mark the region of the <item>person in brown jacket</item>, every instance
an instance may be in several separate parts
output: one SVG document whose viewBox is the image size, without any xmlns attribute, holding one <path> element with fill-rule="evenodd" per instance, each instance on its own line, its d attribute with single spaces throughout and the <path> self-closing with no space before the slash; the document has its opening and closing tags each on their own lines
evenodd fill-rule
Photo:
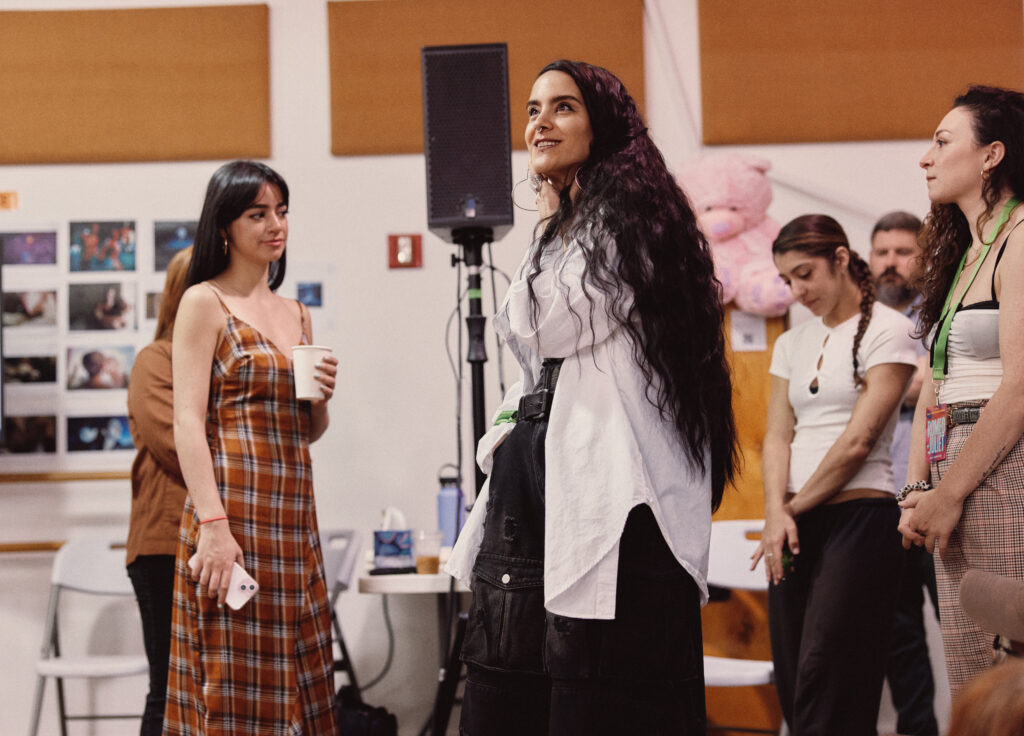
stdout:
<svg viewBox="0 0 1024 736">
<path fill-rule="evenodd" d="M 169 262 L 154 341 L 141 350 L 136 358 L 129 382 L 127 406 L 130 429 L 137 451 L 131 473 L 132 498 L 127 547 L 127 567 L 141 613 L 144 640 L 149 666 L 149 686 L 140 735 L 149 736 L 162 734 L 169 658 L 175 559 L 182 513 L 187 492 L 179 465 L 173 437 L 173 401 L 171 351 L 173 329 L 192 250 L 190 246 L 179 253 Z"/>
</svg>

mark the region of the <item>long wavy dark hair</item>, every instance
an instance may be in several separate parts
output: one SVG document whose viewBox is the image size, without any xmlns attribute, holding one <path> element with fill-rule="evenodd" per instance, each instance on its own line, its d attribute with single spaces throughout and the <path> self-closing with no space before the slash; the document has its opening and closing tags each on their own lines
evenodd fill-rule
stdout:
<svg viewBox="0 0 1024 736">
<path fill-rule="evenodd" d="M 848 239 L 840 224 L 832 217 L 821 214 L 811 214 L 795 218 L 782 227 L 772 246 L 773 257 L 793 250 L 815 257 L 823 258 L 828 262 L 831 273 L 835 273 L 838 248 L 845 248 L 849 254 L 849 275 L 861 292 L 860 313 L 852 349 L 853 375 L 855 386 L 859 387 L 864 383 L 859 366 L 859 349 L 864 335 L 870 323 L 875 299 L 875 287 L 869 266 L 865 260 L 850 247 Z"/>
<path fill-rule="evenodd" d="M 193 246 L 193 252 L 186 279 L 187 287 L 215 277 L 227 268 L 230 258 L 226 250 L 222 233 L 252 205 L 259 195 L 264 184 L 273 184 L 280 190 L 283 202 L 287 207 L 289 200 L 289 192 L 287 184 L 281 176 L 267 165 L 257 161 L 238 160 L 223 165 L 215 171 L 209 182 Z M 286 263 L 286 250 L 277 261 L 270 264 L 268 279 L 271 290 L 276 290 L 284 279 Z"/>
<path fill-rule="evenodd" d="M 570 75 L 580 90 L 594 134 L 589 156 L 576 174 L 580 188 L 574 200 L 565 186 L 557 212 L 543 224 L 528 275 L 529 294 L 536 313 L 537 301 L 531 285 L 541 269 L 541 255 L 552 248 L 562 249 L 560 237 L 580 248 L 585 258 L 584 292 L 591 305 L 590 321 L 592 330 L 594 303 L 586 287 L 591 285 L 607 295 L 607 316 L 626 331 L 633 346 L 633 354 L 647 384 L 647 399 L 674 423 L 692 461 L 704 472 L 711 472 L 713 510 L 720 504 L 725 485 L 733 480 L 739 458 L 731 401 L 731 383 L 723 336 L 724 311 L 710 251 L 689 203 L 649 136 L 636 104 L 619 79 L 605 69 L 580 62 L 560 60 L 547 65 L 538 76 L 554 70 Z M 613 242 L 617 257 L 611 255 L 605 245 Z M 710 468 L 706 467 L 705 455 L 710 449 Z M 581 332 L 583 320 L 577 315 Z"/>
<path fill-rule="evenodd" d="M 1013 90 L 984 86 L 972 86 L 954 100 L 954 107 L 964 107 L 970 112 L 975 142 L 980 147 L 1000 140 L 1004 145 L 1005 153 L 1001 161 L 982 178 L 982 193 L 985 209 L 975 224 L 978 233 L 982 233 L 982 227 L 995 216 L 995 208 L 1007 193 L 1024 200 L 1024 95 Z M 921 236 L 922 251 L 920 262 L 922 266 L 915 286 L 924 296 L 919 315 L 919 336 L 926 335 L 938 321 L 960 260 L 972 241 L 970 226 L 965 215 L 955 203 L 933 203 L 924 224 Z M 994 233 L 993 240 L 1000 234 Z"/>
</svg>

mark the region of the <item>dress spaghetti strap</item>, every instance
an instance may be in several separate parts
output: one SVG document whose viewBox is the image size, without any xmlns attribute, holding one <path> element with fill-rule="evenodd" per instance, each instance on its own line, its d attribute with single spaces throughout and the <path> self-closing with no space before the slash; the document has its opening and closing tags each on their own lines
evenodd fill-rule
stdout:
<svg viewBox="0 0 1024 736">
<path fill-rule="evenodd" d="M 208 287 L 218 300 L 222 309 L 227 316 L 233 316 L 230 310 L 224 302 L 220 295 L 219 291 L 208 281 L 203 281 L 202 284 Z"/>
<path fill-rule="evenodd" d="M 310 315 L 308 309 L 300 300 L 296 299 L 296 302 L 299 308 L 300 318 L 300 344 L 311 344 L 311 324 Z"/>
</svg>

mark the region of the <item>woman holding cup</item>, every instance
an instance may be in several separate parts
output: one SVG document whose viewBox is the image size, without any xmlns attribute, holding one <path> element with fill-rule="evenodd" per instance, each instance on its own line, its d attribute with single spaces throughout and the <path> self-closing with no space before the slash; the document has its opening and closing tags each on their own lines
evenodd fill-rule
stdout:
<svg viewBox="0 0 1024 736">
<path fill-rule="evenodd" d="M 316 379 L 323 397 L 305 401 L 296 396 L 290 346 L 312 344 L 309 313 L 301 303 L 275 294 L 284 277 L 289 188 L 277 172 L 258 162 L 236 161 L 218 168 L 209 183 L 173 337 L 174 437 L 189 496 L 184 510 L 176 564 L 175 604 L 165 723 L 165 734 L 281 732 L 335 734 L 329 603 L 317 528 L 308 445 L 322 435 L 328 424 L 327 403 L 334 391 L 338 360 L 327 354 L 318 361 Z M 237 612 L 223 607 L 233 566 L 237 562 L 259 583 L 259 593 Z"/>
</svg>

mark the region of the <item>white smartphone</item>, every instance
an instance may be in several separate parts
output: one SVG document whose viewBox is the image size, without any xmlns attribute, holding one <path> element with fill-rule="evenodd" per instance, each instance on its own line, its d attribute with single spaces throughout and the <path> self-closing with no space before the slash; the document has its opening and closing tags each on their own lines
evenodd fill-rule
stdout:
<svg viewBox="0 0 1024 736">
<path fill-rule="evenodd" d="M 227 595 L 224 601 L 234 610 L 238 610 L 254 596 L 259 589 L 258 583 L 238 563 L 234 561 Z M 189 569 L 195 570 L 195 555 L 188 562 Z"/>
</svg>

